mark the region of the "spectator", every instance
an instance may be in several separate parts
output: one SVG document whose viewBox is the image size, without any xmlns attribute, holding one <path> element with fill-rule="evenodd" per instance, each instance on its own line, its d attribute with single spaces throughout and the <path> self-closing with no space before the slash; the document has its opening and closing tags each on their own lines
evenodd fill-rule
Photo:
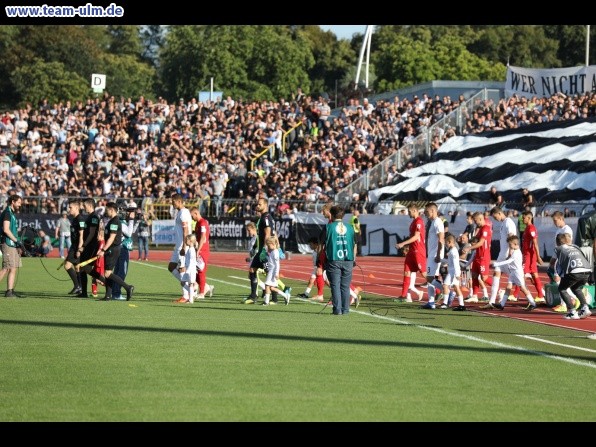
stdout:
<svg viewBox="0 0 596 447">
<path fill-rule="evenodd" d="M 489 205 L 503 209 L 504 205 L 503 195 L 499 192 L 498 192 L 496 187 L 492 186 L 490 190 L 489 203 Z"/>
<path fill-rule="evenodd" d="M 64 250 L 69 251 L 71 246 L 71 234 L 70 221 L 68 218 L 68 212 L 63 210 L 61 217 L 57 220 L 56 226 L 55 237 L 59 239 L 59 254 L 60 258 L 65 259 L 65 254 Z"/>
<path fill-rule="evenodd" d="M 137 229 L 138 241 L 138 261 L 142 260 L 147 261 L 149 252 L 149 240 L 151 228 L 148 222 L 148 213 L 142 213 L 139 220 Z"/>
<path fill-rule="evenodd" d="M 46 257 L 51 252 L 52 248 L 51 240 L 50 236 L 46 234 L 44 230 L 39 230 L 38 233 L 40 240 L 40 245 L 35 248 L 34 255 L 42 257 Z"/>
</svg>

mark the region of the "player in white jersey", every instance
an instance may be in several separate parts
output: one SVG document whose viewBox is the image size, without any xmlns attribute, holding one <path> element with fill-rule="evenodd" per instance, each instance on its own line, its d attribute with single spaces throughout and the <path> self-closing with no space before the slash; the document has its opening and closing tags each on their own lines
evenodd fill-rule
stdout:
<svg viewBox="0 0 596 447">
<path fill-rule="evenodd" d="M 491 304 L 490 308 L 503 310 L 514 285 L 517 285 L 526 296 L 529 303 L 523 310 L 530 311 L 536 309 L 536 303 L 531 294 L 525 285 L 523 262 L 523 257 L 519 245 L 519 240 L 518 236 L 514 235 L 508 237 L 508 254 L 505 260 L 492 262 L 491 263 L 494 268 L 498 267 L 507 266 L 508 270 L 508 283 L 507 288 L 499 304 Z"/>
<path fill-rule="evenodd" d="M 517 228 L 515 223 L 511 218 L 507 217 L 500 207 L 493 207 L 490 212 L 491 217 L 501 223 L 500 231 L 499 235 L 500 249 L 497 262 L 501 262 L 507 259 L 507 257 L 509 250 L 509 245 L 507 241 L 509 237 L 517 235 Z M 489 299 L 489 303 L 480 307 L 486 309 L 490 309 L 495 302 L 499 291 L 501 271 L 501 267 L 499 266 L 494 267 L 491 289 L 491 294 Z"/>
<path fill-rule="evenodd" d="M 174 194 L 171 199 L 175 212 L 174 221 L 175 219 L 174 232 L 174 249 L 169 260 L 168 269 L 179 282 L 181 282 L 180 273 L 178 269 L 180 261 L 180 257 L 184 255 L 183 249 L 186 238 L 192 231 L 191 226 L 192 218 L 189 210 L 184 206 L 183 197 L 179 194 Z"/>
<path fill-rule="evenodd" d="M 436 203 L 431 202 L 425 206 L 425 214 L 428 220 L 426 244 L 427 250 L 427 274 L 428 296 L 428 303 L 421 307 L 425 309 L 435 309 L 435 297 L 437 289 L 440 293 L 443 285 L 439 282 L 441 261 L 444 256 L 444 228 L 443 221 L 438 216 L 438 208 Z"/>
<path fill-rule="evenodd" d="M 186 242 L 183 246 L 183 250 L 185 250 L 185 255 L 180 259 L 181 263 L 179 270 L 181 277 L 181 284 L 183 288 L 183 297 L 186 303 L 194 303 L 194 293 L 197 288 L 196 280 L 197 258 L 197 253 L 196 249 L 197 243 L 195 234 L 191 233 L 186 238 Z"/>
<path fill-rule="evenodd" d="M 461 274 L 460 258 L 455 236 L 450 233 L 445 239 L 446 247 L 448 251 L 446 260 L 442 260 L 447 263 L 447 274 L 445 277 L 443 284 L 443 293 L 444 297 L 449 296 L 449 290 L 452 286 L 460 304 L 452 309 L 455 311 L 466 311 L 463 296 L 460 286 Z M 444 309 L 448 308 L 450 303 L 448 302 L 442 304 L 439 308 Z"/>
</svg>

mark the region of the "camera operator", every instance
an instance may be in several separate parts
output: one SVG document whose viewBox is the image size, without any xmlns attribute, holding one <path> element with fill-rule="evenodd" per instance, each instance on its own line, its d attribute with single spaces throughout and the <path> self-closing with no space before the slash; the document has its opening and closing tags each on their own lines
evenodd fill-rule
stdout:
<svg viewBox="0 0 596 447">
<path fill-rule="evenodd" d="M 18 295 L 14 291 L 15 280 L 17 271 L 22 265 L 21 259 L 18 248 L 21 248 L 21 244 L 18 240 L 17 236 L 18 232 L 18 221 L 15 214 L 20 208 L 22 203 L 22 198 L 14 193 L 7 199 L 7 205 L 0 215 L 0 221 L 3 223 L 0 231 L 0 246 L 2 254 L 2 270 L 0 270 L 0 282 L 8 272 L 6 297 L 14 297 Z"/>
<path fill-rule="evenodd" d="M 132 251 L 133 241 L 132 237 L 139 224 L 138 220 L 135 225 L 135 219 L 137 212 L 136 204 L 133 201 L 125 210 L 121 210 L 118 216 L 120 220 L 122 235 L 122 241 L 120 251 L 114 270 L 114 274 L 121 278 L 124 281 L 127 275 L 130 258 L 130 251 Z M 117 300 L 122 300 L 121 290 L 122 288 L 120 284 L 114 282 L 112 288 L 112 299 Z"/>
<path fill-rule="evenodd" d="M 148 260 L 149 239 L 150 235 L 150 225 L 148 221 L 148 213 L 138 213 L 138 225 L 137 229 L 138 235 L 138 262 L 142 259 L 146 261 Z"/>
</svg>

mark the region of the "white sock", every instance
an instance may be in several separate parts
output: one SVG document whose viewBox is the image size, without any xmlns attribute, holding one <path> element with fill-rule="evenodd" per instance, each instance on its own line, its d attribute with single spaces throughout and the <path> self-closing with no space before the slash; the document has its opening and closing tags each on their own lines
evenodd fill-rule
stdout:
<svg viewBox="0 0 596 447">
<path fill-rule="evenodd" d="M 458 295 L 458 300 L 459 306 L 465 306 L 464 299 L 463 295 Z"/>
<path fill-rule="evenodd" d="M 354 289 L 350 287 L 350 296 L 354 298 L 355 299 L 357 298 L 357 294 L 355 290 Z"/>
<path fill-rule="evenodd" d="M 527 299 L 529 303 L 530 304 L 534 306 L 536 306 L 536 304 L 531 294 L 529 292 L 526 296 Z"/>
<path fill-rule="evenodd" d="M 428 283 L 427 289 L 428 297 L 428 301 L 429 303 L 433 303 L 435 299 L 435 286 L 431 284 L 433 283 Z"/>
<path fill-rule="evenodd" d="M 415 285 L 416 281 L 416 272 L 411 272 L 410 278 L 411 278 L 409 289 L 410 290 L 416 293 L 420 292 L 416 289 Z"/>
<path fill-rule="evenodd" d="M 265 294 L 264 298 L 264 302 L 265 304 L 269 304 L 270 300 L 270 294 Z"/>
<path fill-rule="evenodd" d="M 304 293 L 307 295 L 309 295 L 311 291 L 311 287 L 307 287 Z"/>
<path fill-rule="evenodd" d="M 495 303 L 499 288 L 500 278 L 499 276 L 493 276 L 493 282 L 491 288 L 491 294 L 489 302 L 491 303 Z"/>
<path fill-rule="evenodd" d="M 183 298 L 188 299 L 189 299 L 190 293 L 190 287 L 188 283 L 185 283 L 183 287 Z"/>
<path fill-rule="evenodd" d="M 506 290 L 500 302 L 500 304 L 503 308 L 504 307 L 508 300 L 508 298 L 510 295 L 510 291 Z"/>
</svg>

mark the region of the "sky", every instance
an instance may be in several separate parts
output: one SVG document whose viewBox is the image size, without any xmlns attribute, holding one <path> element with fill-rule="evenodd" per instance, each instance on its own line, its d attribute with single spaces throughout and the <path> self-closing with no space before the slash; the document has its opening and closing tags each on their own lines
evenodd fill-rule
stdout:
<svg viewBox="0 0 596 447">
<path fill-rule="evenodd" d="M 327 31 L 329 30 L 333 32 L 337 37 L 339 39 L 345 38 L 346 39 L 351 40 L 353 34 L 356 33 L 364 34 L 367 25 L 319 25 L 323 30 Z"/>
</svg>

